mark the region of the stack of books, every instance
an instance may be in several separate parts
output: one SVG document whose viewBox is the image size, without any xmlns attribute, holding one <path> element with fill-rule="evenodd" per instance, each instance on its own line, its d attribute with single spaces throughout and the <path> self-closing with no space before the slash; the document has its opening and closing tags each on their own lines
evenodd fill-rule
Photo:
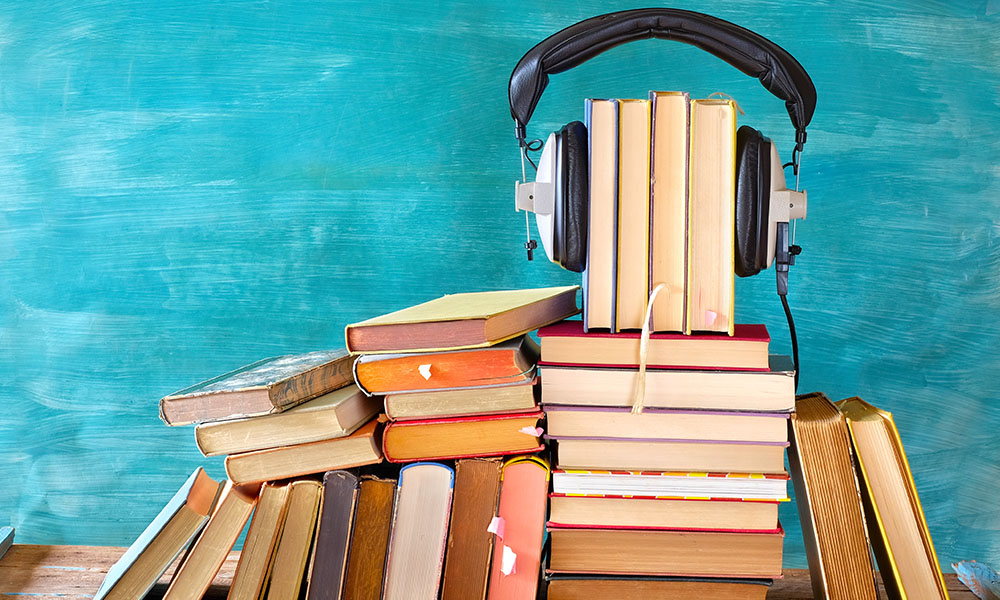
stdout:
<svg viewBox="0 0 1000 600">
<path fill-rule="evenodd" d="M 597 593 L 608 596 L 764 598 L 769 580 L 781 576 L 783 532 L 778 522 L 778 503 L 788 500 L 784 460 L 788 439 L 788 417 L 794 406 L 794 372 L 787 356 L 768 356 L 769 337 L 763 325 L 736 325 L 734 336 L 714 334 L 652 334 L 648 344 L 643 411 L 632 411 L 640 375 L 637 367 L 640 339 L 639 333 L 584 333 L 580 321 L 566 321 L 540 330 L 542 398 L 555 461 L 548 528 L 552 543 L 547 572 L 550 600 L 580 598 Z"/>
<path fill-rule="evenodd" d="M 348 326 L 346 334 L 349 351 L 360 355 L 353 370 L 359 387 L 369 393 L 385 395 L 386 428 L 382 439 L 385 458 L 392 462 L 451 459 L 473 456 L 492 456 L 538 452 L 543 447 L 538 422 L 542 418 L 535 389 L 538 346 L 526 333 L 577 312 L 575 287 L 451 295 Z"/>
<path fill-rule="evenodd" d="M 546 458 L 532 454 L 543 450 L 536 371 L 539 348 L 526 333 L 578 313 L 575 287 L 457 294 L 347 327 L 349 349 L 268 358 L 167 396 L 160 401 L 160 416 L 169 426 L 194 425 L 197 446 L 207 456 L 225 455 L 226 482 L 218 482 L 198 468 L 108 574 L 96 598 L 141 598 L 180 555 L 184 554 L 163 597 L 183 599 L 203 596 L 245 527 L 250 523 L 230 592 L 229 598 L 486 598 L 533 599 L 538 588 L 550 472 Z"/>
</svg>

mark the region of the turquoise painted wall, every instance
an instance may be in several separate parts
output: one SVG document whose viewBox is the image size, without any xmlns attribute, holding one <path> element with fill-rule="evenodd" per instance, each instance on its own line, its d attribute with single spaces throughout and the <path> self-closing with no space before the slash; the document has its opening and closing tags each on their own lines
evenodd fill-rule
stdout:
<svg viewBox="0 0 1000 600">
<path fill-rule="evenodd" d="M 450 292 L 573 283 L 577 278 L 543 262 L 523 260 L 523 220 L 512 212 L 511 185 L 520 172 L 506 99 L 508 74 L 523 52 L 552 32 L 594 14 L 636 6 L 625 2 L 417 2 L 103 1 L 5 2 L 0 8 L 0 387 L 0 523 L 15 525 L 21 542 L 64 544 L 129 544 L 197 464 L 221 477 L 221 462 L 200 457 L 189 428 L 168 429 L 157 418 L 157 400 L 166 393 L 264 356 L 340 346 L 345 324 Z M 735 21 L 774 39 L 802 61 L 818 86 L 819 102 L 803 164 L 803 183 L 810 193 L 810 216 L 796 232 L 805 251 L 793 273 L 791 299 L 800 333 L 803 391 L 823 390 L 836 399 L 856 394 L 895 413 L 942 563 L 968 558 L 1000 564 L 1000 508 L 995 491 L 1000 469 L 998 382 L 1000 371 L 998 195 L 1000 48 L 998 2 L 711 1 L 678 4 Z M 792 131 L 781 104 L 748 78 L 709 55 L 682 44 L 648 41 L 615 49 L 570 72 L 554 77 L 530 127 L 536 137 L 582 115 L 583 97 L 643 97 L 650 88 L 685 89 L 700 97 L 719 90 L 737 98 L 751 123 L 788 150 Z M 771 273 L 738 284 L 738 318 L 770 325 L 778 352 L 790 348 Z M 784 506 L 787 566 L 806 565 L 794 505 Z"/>
</svg>

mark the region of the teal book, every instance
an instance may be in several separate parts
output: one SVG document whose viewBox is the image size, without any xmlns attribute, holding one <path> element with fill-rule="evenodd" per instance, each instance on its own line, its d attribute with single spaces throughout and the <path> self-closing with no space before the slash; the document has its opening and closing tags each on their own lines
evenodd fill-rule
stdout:
<svg viewBox="0 0 1000 600">
<path fill-rule="evenodd" d="M 109 570 L 101 586 L 95 595 L 93 600 L 134 600 L 144 597 L 176 558 L 202 530 L 220 495 L 223 485 L 212 479 L 199 467 L 114 565 Z"/>
<path fill-rule="evenodd" d="M 181 390 L 162 398 L 159 405 L 161 419 L 168 425 L 173 426 L 259 416 L 283 411 L 311 399 L 343 387 L 353 382 L 352 357 L 343 349 L 267 358 Z"/>
</svg>

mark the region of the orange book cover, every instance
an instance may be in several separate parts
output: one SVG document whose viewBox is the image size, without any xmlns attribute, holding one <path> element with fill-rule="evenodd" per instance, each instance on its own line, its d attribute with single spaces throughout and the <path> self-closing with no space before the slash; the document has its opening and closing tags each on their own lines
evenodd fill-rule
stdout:
<svg viewBox="0 0 1000 600">
<path fill-rule="evenodd" d="M 385 428 L 382 440 L 383 455 L 389 462 L 408 462 L 422 460 L 440 460 L 471 457 L 532 453 L 544 448 L 537 422 L 544 416 L 540 410 L 526 413 L 504 414 L 454 418 L 390 422 Z"/>
</svg>

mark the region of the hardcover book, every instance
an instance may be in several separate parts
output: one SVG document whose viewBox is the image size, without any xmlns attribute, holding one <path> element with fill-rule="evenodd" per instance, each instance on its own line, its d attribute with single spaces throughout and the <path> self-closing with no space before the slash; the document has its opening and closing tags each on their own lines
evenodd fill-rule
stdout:
<svg viewBox="0 0 1000 600">
<path fill-rule="evenodd" d="M 585 123 L 588 131 L 589 173 L 588 233 L 587 242 L 587 265 L 583 275 L 584 289 L 584 328 L 602 328 L 615 331 L 618 231 L 618 191 L 619 187 L 618 168 L 618 148 L 620 101 L 613 99 L 588 99 L 585 103 Z"/>
<path fill-rule="evenodd" d="M 492 385 L 481 387 L 458 388 L 446 390 L 387 395 L 384 399 L 385 415 L 391 420 L 405 420 L 473 416 L 479 415 L 533 412 L 537 410 L 539 387 L 536 378 L 508 384 Z"/>
<path fill-rule="evenodd" d="M 351 539 L 347 570 L 344 589 L 344 597 L 356 600 L 380 600 L 382 596 L 382 585 L 393 511 L 396 480 L 379 478 L 370 476 L 363 476 L 361 480 Z"/>
<path fill-rule="evenodd" d="M 763 324 L 751 325 L 737 325 L 733 334 L 704 333 L 696 335 L 686 335 L 670 333 L 655 333 L 650 335 L 647 353 L 647 368 L 738 370 L 765 370 L 769 368 L 768 356 L 769 334 Z M 639 364 L 640 332 L 630 332 L 615 334 L 596 332 L 584 333 L 581 320 L 569 320 L 539 329 L 538 334 L 541 339 L 541 365 L 635 367 Z"/>
<path fill-rule="evenodd" d="M 346 328 L 347 348 L 353 353 L 367 354 L 372 353 L 425 352 L 485 347 L 522 335 L 540 327 L 577 314 L 576 296 L 579 286 L 480 292 L 453 294 L 351 325 Z"/>
<path fill-rule="evenodd" d="M 652 310 L 652 330 L 659 332 L 671 331 L 684 332 L 686 323 L 687 210 L 689 163 L 689 144 L 690 98 L 686 92 L 665 92 L 651 91 L 649 95 L 652 103 L 650 246 L 649 256 L 650 290 L 663 283 L 666 287 L 658 296 Z"/>
<path fill-rule="evenodd" d="M 540 570 L 550 472 L 549 464 L 545 460 L 535 456 L 521 456 L 507 460 L 503 468 L 498 513 L 498 518 L 503 524 L 502 536 L 499 532 L 490 570 L 488 597 L 492 600 L 532 600 L 536 597 Z"/>
<path fill-rule="evenodd" d="M 160 400 L 160 417 L 168 425 L 172 426 L 263 415 L 282 411 L 315 397 L 346 385 L 352 380 L 351 359 L 345 350 L 332 350 L 267 358 L 171 394 Z"/>
<path fill-rule="evenodd" d="M 195 427 L 195 440 L 200 451 L 206 456 L 233 454 L 312 442 L 347 436 L 369 421 L 379 413 L 382 407 L 381 397 L 368 397 L 355 386 L 350 384 L 282 412 L 263 416 L 200 424 Z"/>
<path fill-rule="evenodd" d="M 434 419 L 392 422 L 387 425 L 383 437 L 383 453 L 388 461 L 397 462 L 527 453 L 540 450 L 543 446 L 540 440 L 541 433 L 535 428 L 543 415 L 539 410 L 534 412 L 445 419 Z"/>
<path fill-rule="evenodd" d="M 592 600 L 596 598 L 668 598 L 672 600 L 765 600 L 771 583 L 770 579 L 738 579 L 640 576 L 619 576 L 599 574 L 551 574 L 546 576 L 548 600 Z"/>
<path fill-rule="evenodd" d="M 454 480 L 454 472 L 450 467 L 435 463 L 414 463 L 400 469 L 384 581 L 384 600 L 437 600 L 447 540 Z"/>
<path fill-rule="evenodd" d="M 618 150 L 619 168 L 617 258 L 616 314 L 615 318 L 617 329 L 638 329 L 642 327 L 646 304 L 649 294 L 650 168 L 650 104 L 648 100 L 629 99 L 621 100 Z"/>
<path fill-rule="evenodd" d="M 341 598 L 346 571 L 349 547 L 359 489 L 359 481 L 356 475 L 348 471 L 340 470 L 325 473 L 323 481 L 323 496 L 314 548 L 311 559 L 311 575 L 306 596 L 309 600 L 337 600 Z"/>
<path fill-rule="evenodd" d="M 761 442 L 786 442 L 788 438 L 787 423 L 789 414 L 772 412 L 737 412 L 681 410 L 649 408 L 642 413 L 632 413 L 628 407 L 599 407 L 556 405 L 544 405 L 547 422 L 547 434 L 560 439 L 608 437 L 612 438 L 655 439 L 688 439 L 724 441 Z"/>
<path fill-rule="evenodd" d="M 491 558 L 493 553 L 495 535 L 488 530 L 496 513 L 500 488 L 502 462 L 497 458 L 486 459 L 461 459 L 456 461 L 454 494 L 442 589 L 442 600 L 482 600 L 486 598 Z"/>
<path fill-rule="evenodd" d="M 274 555 L 284 524 L 290 487 L 289 483 L 276 483 L 270 482 L 263 485 L 231 584 L 228 600 L 256 600 L 262 597 L 273 562 Z"/>
<path fill-rule="evenodd" d="M 381 425 L 375 418 L 350 435 L 321 441 L 230 455 L 226 457 L 225 466 L 229 479 L 235 483 L 246 483 L 278 480 L 377 463 L 382 459 L 379 435 Z"/>
<path fill-rule="evenodd" d="M 902 443 L 891 414 L 855 397 L 836 402 L 837 407 L 846 417 L 855 455 L 865 516 L 873 551 L 889 597 L 893 600 L 912 598 L 949 598 Z"/>
<path fill-rule="evenodd" d="M 829 600 L 877 599 L 876 582 L 861 503 L 860 491 L 855 472 L 849 432 L 844 416 L 823 393 L 798 396 L 790 422 L 791 446 L 787 455 L 792 474 L 814 595 Z"/>
<path fill-rule="evenodd" d="M 644 408 L 660 408 L 753 411 L 773 411 L 790 412 L 794 406 L 794 366 L 788 356 L 770 355 L 768 371 L 724 371 L 703 369 L 683 370 L 647 369 Z M 634 400 L 634 390 L 638 380 L 638 369 L 632 368 L 553 366 L 540 367 L 542 393 L 546 406 L 571 405 L 631 407 Z"/>
<path fill-rule="evenodd" d="M 558 465 L 565 469 L 600 470 L 722 472 L 764 473 L 781 474 L 785 473 L 784 458 L 787 442 L 729 442 L 694 440 L 668 440 L 609 438 L 555 438 L 545 435 L 546 439 L 555 439 Z"/>
<path fill-rule="evenodd" d="M 97 600 L 108 600 L 141 598 L 149 591 L 176 558 L 200 532 L 210 516 L 223 489 L 223 484 L 212 480 L 199 466 L 158 515 L 109 570 L 102 584 L 93 597 Z"/>
<path fill-rule="evenodd" d="M 276 551 L 267 592 L 267 600 L 299 600 L 303 583 L 308 584 L 307 567 L 312 548 L 318 511 L 322 501 L 322 485 L 316 480 L 299 480 L 291 483 L 284 525 Z"/>
<path fill-rule="evenodd" d="M 539 352 L 538 344 L 529 336 L 525 335 L 490 347 L 443 352 L 361 355 L 354 364 L 354 374 L 358 386 L 369 394 L 395 394 L 521 383 L 532 379 Z"/>
</svg>

